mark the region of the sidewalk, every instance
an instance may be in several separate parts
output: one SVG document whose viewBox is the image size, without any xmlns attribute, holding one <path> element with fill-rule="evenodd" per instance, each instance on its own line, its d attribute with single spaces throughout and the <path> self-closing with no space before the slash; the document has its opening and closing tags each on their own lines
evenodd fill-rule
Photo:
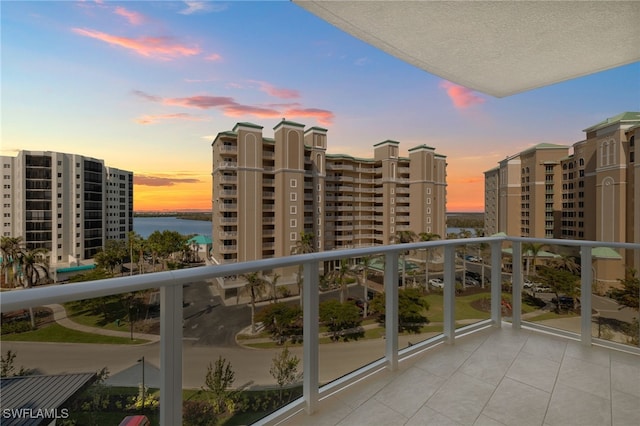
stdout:
<svg viewBox="0 0 640 426">
<path fill-rule="evenodd" d="M 79 331 L 93 334 L 97 334 L 116 337 L 131 338 L 131 332 L 121 331 L 109 330 L 96 327 L 92 327 L 76 323 L 67 317 L 66 311 L 62 305 L 56 304 L 51 304 L 44 307 L 51 309 L 53 313 L 53 317 L 56 322 L 63 327 Z M 147 340 L 151 343 L 160 341 L 160 336 L 158 335 L 133 332 L 133 339 Z"/>
</svg>

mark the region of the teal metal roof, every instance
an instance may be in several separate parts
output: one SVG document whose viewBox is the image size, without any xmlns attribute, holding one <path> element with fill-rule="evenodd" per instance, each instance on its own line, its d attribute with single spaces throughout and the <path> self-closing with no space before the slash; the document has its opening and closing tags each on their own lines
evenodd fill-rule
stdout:
<svg viewBox="0 0 640 426">
<path fill-rule="evenodd" d="M 89 265 L 82 265 L 69 267 L 61 268 L 57 269 L 56 272 L 60 273 L 75 272 L 85 271 L 95 269 L 95 264 L 91 264 Z"/>
<path fill-rule="evenodd" d="M 194 242 L 200 245 L 205 245 L 212 244 L 212 239 L 206 236 L 202 235 L 197 235 L 188 240 L 188 244 Z"/>
</svg>

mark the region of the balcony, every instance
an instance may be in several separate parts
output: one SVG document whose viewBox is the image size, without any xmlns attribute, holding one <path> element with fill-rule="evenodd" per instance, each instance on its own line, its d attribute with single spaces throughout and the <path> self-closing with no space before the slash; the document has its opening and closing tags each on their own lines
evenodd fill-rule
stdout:
<svg viewBox="0 0 640 426">
<path fill-rule="evenodd" d="M 238 384 L 252 381 L 258 385 L 267 385 L 274 380 L 264 373 L 274 352 L 228 348 L 205 348 L 192 345 L 184 336 L 190 329 L 185 322 L 183 286 L 195 287 L 200 282 L 279 268 L 303 266 L 304 345 L 293 350 L 303 361 L 303 396 L 257 422 L 261 424 L 462 424 L 635 425 L 640 417 L 640 347 L 600 332 L 593 286 L 597 279 L 592 268 L 583 268 L 580 275 L 581 311 L 589 313 L 555 321 L 532 321 L 523 310 L 523 263 L 528 263 L 522 246 L 527 243 L 553 244 L 579 249 L 581 265 L 593 265 L 592 248 L 606 247 L 638 254 L 640 244 L 505 237 L 491 237 L 413 243 L 323 252 L 240 263 L 231 263 L 75 284 L 47 286 L 2 293 L 0 307 L 2 312 L 155 288 L 160 288 L 160 335 L 157 343 L 109 351 L 111 371 L 119 371 L 143 354 L 152 360 L 154 348 L 159 361 L 160 421 L 163 425 L 182 425 L 182 388 L 200 389 L 211 351 L 248 366 L 236 372 Z M 386 312 L 384 338 L 353 342 L 320 345 L 318 318 L 320 264 L 347 258 L 359 258 L 382 255 L 386 266 L 382 272 Z M 429 249 L 443 252 L 442 318 L 428 335 L 398 335 L 398 279 L 402 274 L 400 256 L 409 251 L 419 252 Z M 490 263 L 481 267 L 488 271 L 487 296 L 487 317 L 471 321 L 457 317 L 456 273 L 456 248 L 484 244 L 490 246 Z M 95 369 L 94 358 L 80 356 L 68 345 L 51 345 L 46 359 L 34 351 L 30 357 L 51 372 L 71 368 Z M 511 303 L 508 316 L 503 313 L 504 245 L 509 244 L 512 267 Z M 72 361 L 64 366 L 53 366 L 56 355 Z M 18 351 L 18 363 L 26 348 L 30 345 L 24 343 Z M 2 342 L 9 349 L 18 342 Z"/>
</svg>

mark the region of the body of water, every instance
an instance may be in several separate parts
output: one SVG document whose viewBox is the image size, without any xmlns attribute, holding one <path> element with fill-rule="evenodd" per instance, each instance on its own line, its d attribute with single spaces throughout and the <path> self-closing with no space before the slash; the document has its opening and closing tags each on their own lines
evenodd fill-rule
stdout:
<svg viewBox="0 0 640 426">
<path fill-rule="evenodd" d="M 165 230 L 174 231 L 184 235 L 189 235 L 193 234 L 211 237 L 212 233 L 212 224 L 210 221 L 190 220 L 181 219 L 174 217 L 134 217 L 133 223 L 134 231 L 144 238 L 148 238 L 156 230 L 161 232 Z"/>
</svg>

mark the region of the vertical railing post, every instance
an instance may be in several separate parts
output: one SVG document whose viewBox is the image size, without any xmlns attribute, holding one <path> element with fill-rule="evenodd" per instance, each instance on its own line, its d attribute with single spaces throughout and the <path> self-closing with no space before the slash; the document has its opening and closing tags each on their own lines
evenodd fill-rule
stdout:
<svg viewBox="0 0 640 426">
<path fill-rule="evenodd" d="M 593 279 L 592 268 L 592 251 L 590 246 L 583 246 L 581 248 L 581 293 L 580 297 L 581 303 L 581 341 L 583 345 L 591 346 L 592 338 L 592 283 Z"/>
<path fill-rule="evenodd" d="M 519 241 L 514 241 L 512 248 L 512 302 L 511 300 L 512 308 L 512 326 L 517 329 L 521 328 L 522 295 L 523 284 L 522 265 L 522 243 Z"/>
<path fill-rule="evenodd" d="M 182 339 L 183 313 L 183 285 L 170 285 L 160 287 L 160 334 L 161 338 L 160 345 L 160 424 L 164 426 L 180 426 L 182 422 Z"/>
<path fill-rule="evenodd" d="M 444 316 L 443 333 L 445 341 L 450 344 L 454 343 L 455 335 L 455 288 L 456 284 L 455 279 L 455 246 L 449 245 L 444 247 L 444 285 L 443 292 Z"/>
<path fill-rule="evenodd" d="M 388 370 L 395 371 L 398 367 L 398 329 L 399 325 L 398 310 L 398 291 L 399 281 L 398 272 L 398 253 L 394 252 L 385 254 L 384 286 L 385 292 L 385 320 L 386 350 L 385 352 Z"/>
<path fill-rule="evenodd" d="M 502 326 L 502 247 L 502 241 L 493 241 L 491 244 L 491 319 L 493 326 L 498 328 Z"/>
<path fill-rule="evenodd" d="M 306 410 L 308 414 L 315 413 L 319 399 L 319 263 L 314 261 L 304 263 L 303 278 L 303 393 L 303 397 L 306 403 Z"/>
</svg>

